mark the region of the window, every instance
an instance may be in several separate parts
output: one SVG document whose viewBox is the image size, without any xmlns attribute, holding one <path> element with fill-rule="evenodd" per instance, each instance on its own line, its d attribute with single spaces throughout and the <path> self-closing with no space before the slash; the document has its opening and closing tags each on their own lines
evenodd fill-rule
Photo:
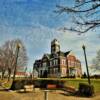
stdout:
<svg viewBox="0 0 100 100">
<path fill-rule="evenodd" d="M 55 72 L 57 75 L 58 72 L 58 68 L 56 68 Z"/>
<path fill-rule="evenodd" d="M 71 61 L 71 67 L 74 67 L 75 66 L 75 62 L 73 61 Z"/>
<path fill-rule="evenodd" d="M 66 75 L 66 68 L 62 68 L 62 74 L 65 75 Z"/>
<path fill-rule="evenodd" d="M 66 60 L 64 59 L 62 59 L 62 64 L 65 65 L 66 65 Z"/>
<path fill-rule="evenodd" d="M 52 61 L 50 61 L 50 66 L 52 66 Z"/>
<path fill-rule="evenodd" d="M 46 67 L 47 65 L 45 61 L 43 64 L 43 67 Z"/>
<path fill-rule="evenodd" d="M 73 76 L 76 74 L 76 70 L 72 68 L 69 69 L 69 73 L 72 77 Z"/>
<path fill-rule="evenodd" d="M 55 65 L 53 66 L 57 65 L 57 61 L 55 59 L 53 60 L 52 61 L 52 66 Z"/>
<path fill-rule="evenodd" d="M 56 65 L 55 58 L 53 61 L 54 65 Z"/>
<path fill-rule="evenodd" d="M 56 65 L 58 65 L 58 60 L 56 58 Z"/>
<path fill-rule="evenodd" d="M 53 72 L 54 70 L 54 75 L 56 73 L 56 69 L 54 67 Z"/>
</svg>

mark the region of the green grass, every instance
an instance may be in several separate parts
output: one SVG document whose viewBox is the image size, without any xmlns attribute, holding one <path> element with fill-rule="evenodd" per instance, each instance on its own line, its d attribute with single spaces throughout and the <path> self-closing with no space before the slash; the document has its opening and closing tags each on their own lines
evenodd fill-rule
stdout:
<svg viewBox="0 0 100 100">
<path fill-rule="evenodd" d="M 9 89 L 11 87 L 12 81 L 13 80 L 9 81 L 6 79 L 3 80 L 0 80 L 0 82 L 4 88 Z"/>
<path fill-rule="evenodd" d="M 70 86 L 72 86 L 78 89 L 79 85 L 79 83 L 84 83 L 88 84 L 88 83 L 87 79 L 66 79 L 66 81 L 65 85 Z M 100 93 L 100 79 L 91 79 L 91 85 L 95 86 L 94 87 L 95 93 Z"/>
<path fill-rule="evenodd" d="M 79 85 L 79 83 L 84 83 L 88 84 L 88 80 L 86 79 L 74 79 L 70 78 L 72 79 L 68 78 L 70 79 L 66 78 L 60 78 L 62 79 L 58 78 L 39 78 L 36 80 L 64 80 L 65 82 L 64 86 L 65 85 L 66 86 L 70 86 L 74 87 L 78 89 Z M 100 79 L 91 79 L 91 83 L 94 87 L 95 93 L 100 93 Z"/>
</svg>

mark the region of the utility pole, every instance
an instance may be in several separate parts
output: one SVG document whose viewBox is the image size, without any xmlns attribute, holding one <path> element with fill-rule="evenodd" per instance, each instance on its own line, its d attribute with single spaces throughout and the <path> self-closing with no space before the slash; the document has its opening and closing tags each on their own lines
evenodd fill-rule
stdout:
<svg viewBox="0 0 100 100">
<path fill-rule="evenodd" d="M 87 72 L 88 82 L 90 86 L 91 83 L 89 74 L 88 63 L 87 62 L 86 51 L 85 45 L 83 45 L 82 48 L 83 48 L 85 60 Z"/>
</svg>

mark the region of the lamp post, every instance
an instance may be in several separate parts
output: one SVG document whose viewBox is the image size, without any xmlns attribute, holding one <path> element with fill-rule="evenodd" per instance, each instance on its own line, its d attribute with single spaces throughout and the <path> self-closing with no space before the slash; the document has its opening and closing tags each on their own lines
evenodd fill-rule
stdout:
<svg viewBox="0 0 100 100">
<path fill-rule="evenodd" d="M 68 60 L 68 56 L 66 60 L 67 64 L 67 76 L 69 79 L 69 69 Z"/>
<path fill-rule="evenodd" d="M 88 81 L 89 85 L 91 84 L 90 79 L 88 66 L 86 54 L 86 48 L 84 44 L 82 47 L 83 48 L 85 60 L 87 72 Z"/>
<path fill-rule="evenodd" d="M 15 64 L 13 77 L 13 81 L 14 83 L 16 73 L 17 63 L 18 59 L 18 55 L 20 47 L 19 43 L 18 45 L 17 43 L 16 50 L 16 55 Z"/>
</svg>

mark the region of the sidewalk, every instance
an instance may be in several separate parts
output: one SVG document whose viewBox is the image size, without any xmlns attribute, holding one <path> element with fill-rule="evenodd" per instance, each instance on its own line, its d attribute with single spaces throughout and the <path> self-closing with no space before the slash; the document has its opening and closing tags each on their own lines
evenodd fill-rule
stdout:
<svg viewBox="0 0 100 100">
<path fill-rule="evenodd" d="M 37 90 L 39 91 L 24 93 L 18 93 L 15 91 L 0 91 L 0 100 L 44 100 L 44 92 L 40 90 Z M 81 97 L 72 96 L 62 93 L 64 92 L 59 91 L 55 91 L 53 92 L 48 92 L 48 100 L 100 100 L 100 95 L 98 95 L 94 97 L 89 98 Z"/>
</svg>

